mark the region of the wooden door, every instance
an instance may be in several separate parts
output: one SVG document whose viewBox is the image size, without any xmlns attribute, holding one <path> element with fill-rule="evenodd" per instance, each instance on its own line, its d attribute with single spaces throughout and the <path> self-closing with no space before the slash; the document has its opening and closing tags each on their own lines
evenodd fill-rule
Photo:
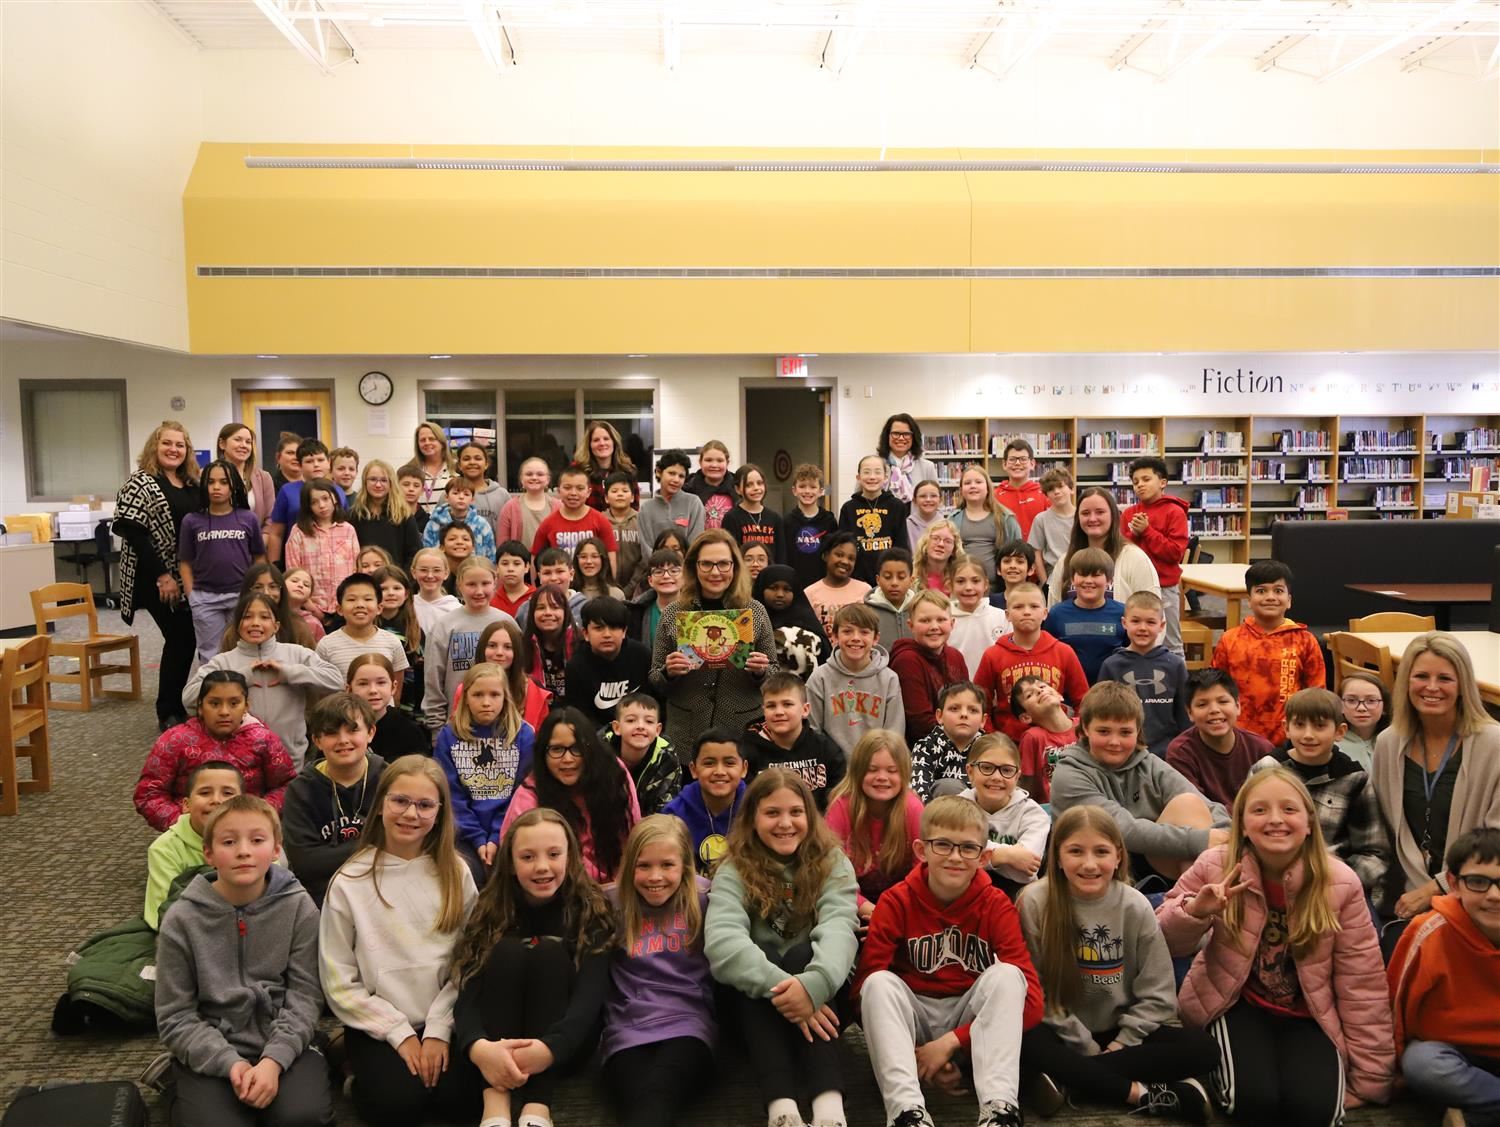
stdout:
<svg viewBox="0 0 1500 1127">
<path fill-rule="evenodd" d="M 258 450 L 270 452 L 261 454 L 262 461 L 274 460 L 274 445 L 281 429 L 294 429 L 304 437 L 317 437 L 331 449 L 334 445 L 332 433 L 332 394 L 327 389 L 246 390 L 239 393 L 239 419 L 256 431 Z M 284 428 L 277 419 L 299 419 L 299 425 Z M 316 430 L 307 434 L 307 422 L 314 423 Z"/>
</svg>

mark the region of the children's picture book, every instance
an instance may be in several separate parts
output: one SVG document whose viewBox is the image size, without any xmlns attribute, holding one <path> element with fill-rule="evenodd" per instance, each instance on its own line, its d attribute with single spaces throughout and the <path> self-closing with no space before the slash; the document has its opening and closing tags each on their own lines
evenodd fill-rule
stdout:
<svg viewBox="0 0 1500 1127">
<path fill-rule="evenodd" d="M 731 665 L 743 669 L 753 648 L 754 636 L 753 618 L 750 609 L 736 610 L 683 611 L 677 618 L 678 651 L 685 655 L 694 667 L 724 668 Z"/>
</svg>

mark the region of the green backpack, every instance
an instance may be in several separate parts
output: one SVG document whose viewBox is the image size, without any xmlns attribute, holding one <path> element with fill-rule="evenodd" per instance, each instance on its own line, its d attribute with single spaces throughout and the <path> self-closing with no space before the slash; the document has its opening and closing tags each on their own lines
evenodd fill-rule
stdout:
<svg viewBox="0 0 1500 1127">
<path fill-rule="evenodd" d="M 157 933 L 141 916 L 91 936 L 68 956 L 67 988 L 54 1007 L 51 1028 L 59 1036 L 93 1032 L 131 1033 L 155 1028 L 155 962 Z M 162 909 L 162 917 L 191 881 L 202 873 L 214 871 L 204 866 L 184 870 L 173 881 Z"/>
</svg>

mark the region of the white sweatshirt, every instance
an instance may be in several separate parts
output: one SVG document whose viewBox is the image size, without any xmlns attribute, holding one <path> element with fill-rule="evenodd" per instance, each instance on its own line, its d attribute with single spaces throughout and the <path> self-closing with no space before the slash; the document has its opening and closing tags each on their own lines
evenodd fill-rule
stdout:
<svg viewBox="0 0 1500 1127">
<path fill-rule="evenodd" d="M 396 1048 L 422 1026 L 424 1036 L 450 1042 L 457 991 L 449 975 L 452 950 L 463 930 L 462 923 L 450 933 L 438 932 L 433 926 L 441 909 L 441 890 L 435 861 L 425 855 L 409 862 L 382 852 L 379 873 L 379 894 L 370 873 L 373 850 L 362 850 L 342 866 L 329 885 L 320 921 L 320 975 L 325 996 L 336 1019 Z M 466 916 L 478 893 L 467 867 L 461 864 Z"/>
</svg>

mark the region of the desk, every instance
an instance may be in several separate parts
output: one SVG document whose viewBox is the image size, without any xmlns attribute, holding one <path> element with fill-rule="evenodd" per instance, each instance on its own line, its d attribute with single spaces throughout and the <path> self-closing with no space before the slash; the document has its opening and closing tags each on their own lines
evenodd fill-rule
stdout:
<svg viewBox="0 0 1500 1127">
<path fill-rule="evenodd" d="M 1487 631 L 1459 631 L 1448 634 L 1464 648 L 1472 661 L 1481 696 L 1487 704 L 1500 706 L 1500 634 Z M 1377 646 L 1385 646 L 1398 663 L 1411 641 L 1425 635 L 1420 632 L 1375 632 L 1359 634 L 1361 639 Z"/>
<path fill-rule="evenodd" d="M 1346 589 L 1362 592 L 1401 603 L 1433 606 L 1436 630 L 1451 631 L 1451 610 L 1453 605 L 1486 605 L 1491 601 L 1492 585 L 1488 583 L 1414 583 L 1397 582 L 1388 584 L 1375 583 L 1345 584 Z"/>
<path fill-rule="evenodd" d="M 1179 582 L 1180 588 L 1223 596 L 1226 601 L 1226 630 L 1237 626 L 1241 620 L 1241 602 L 1247 594 L 1245 575 L 1248 564 L 1184 564 Z"/>
</svg>

